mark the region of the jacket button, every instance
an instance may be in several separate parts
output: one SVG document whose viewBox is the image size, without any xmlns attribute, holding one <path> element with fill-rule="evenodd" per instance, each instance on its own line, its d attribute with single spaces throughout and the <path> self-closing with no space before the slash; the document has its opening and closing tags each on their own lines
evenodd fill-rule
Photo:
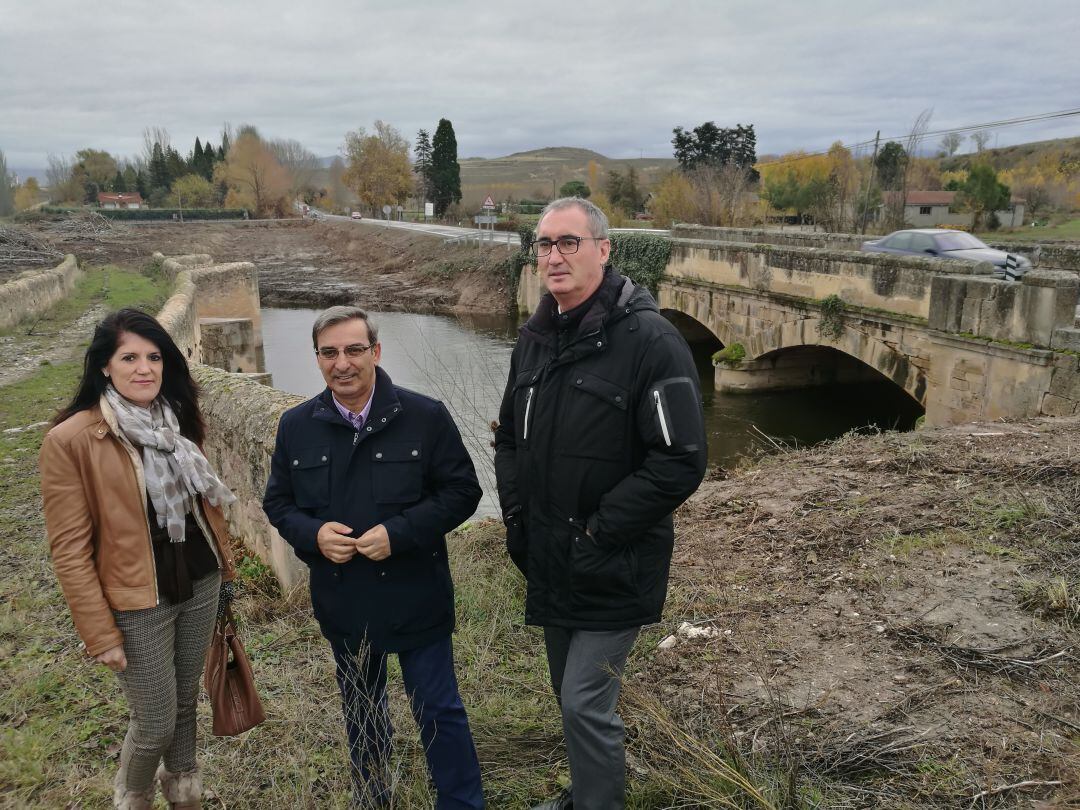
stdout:
<svg viewBox="0 0 1080 810">
<path fill-rule="evenodd" d="M 381 577 L 385 577 L 386 576 L 386 572 L 385 571 L 381 571 L 380 574 Z"/>
<path fill-rule="evenodd" d="M 365 429 L 369 432 L 371 432 L 373 428 L 370 426 L 369 426 Z"/>
<path fill-rule="evenodd" d="M 418 450 L 415 450 L 415 449 L 411 451 L 411 455 L 414 457 L 418 456 Z"/>
<path fill-rule="evenodd" d="M 326 457 L 325 455 L 321 457 L 321 459 L 323 462 L 327 461 L 327 455 Z"/>
<path fill-rule="evenodd" d="M 100 435 L 104 433 L 104 430 L 102 429 L 100 429 L 96 432 Z"/>
<path fill-rule="evenodd" d="M 385 418 L 384 416 L 382 419 L 381 417 L 381 422 L 385 423 L 387 420 L 386 416 Z"/>
<path fill-rule="evenodd" d="M 622 402 L 622 396 L 620 395 L 616 395 L 615 398 L 615 402 L 620 403 L 618 402 Z"/>
<path fill-rule="evenodd" d="M 375 458 L 380 459 L 384 456 L 383 455 L 382 452 L 378 452 L 375 454 Z"/>
<path fill-rule="evenodd" d="M 576 380 L 576 384 L 579 385 L 583 384 L 583 379 L 579 378 Z"/>
<path fill-rule="evenodd" d="M 602 341 L 598 341 L 596 345 L 597 345 L 598 348 L 602 348 L 603 346 L 603 345 Z"/>
<path fill-rule="evenodd" d="M 292 463 L 293 463 L 293 466 L 298 466 L 299 462 L 298 460 L 294 459 Z"/>
</svg>

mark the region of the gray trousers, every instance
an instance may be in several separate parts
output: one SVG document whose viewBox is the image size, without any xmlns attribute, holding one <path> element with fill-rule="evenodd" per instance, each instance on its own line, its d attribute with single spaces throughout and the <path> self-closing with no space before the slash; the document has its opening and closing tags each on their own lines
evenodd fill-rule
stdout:
<svg viewBox="0 0 1080 810">
<path fill-rule="evenodd" d="M 152 785 L 158 764 L 163 758 L 166 769 L 173 772 L 191 771 L 196 767 L 196 706 L 206 654 L 216 617 L 221 574 L 217 571 L 193 583 L 193 597 L 177 605 L 162 604 L 145 610 L 113 611 L 122 636 L 127 667 L 118 677 L 129 706 L 130 720 L 120 757 L 121 769 L 127 790 L 144 791 Z"/>
<path fill-rule="evenodd" d="M 573 630 L 555 627 L 544 627 L 544 633 L 552 685 L 560 705 L 571 775 L 574 806 L 583 810 L 621 810 L 625 805 L 625 780 L 624 725 L 616 711 L 622 674 L 628 654 L 641 628 L 606 631 Z"/>
</svg>

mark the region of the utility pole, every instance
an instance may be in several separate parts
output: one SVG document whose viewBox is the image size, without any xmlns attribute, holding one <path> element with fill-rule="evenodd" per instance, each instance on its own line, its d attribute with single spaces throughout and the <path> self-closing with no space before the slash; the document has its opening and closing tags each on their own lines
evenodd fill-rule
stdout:
<svg viewBox="0 0 1080 810">
<path fill-rule="evenodd" d="M 876 166 L 876 157 L 878 153 L 878 149 L 880 136 L 880 130 L 878 130 L 875 137 L 874 148 L 866 191 L 863 200 L 863 208 L 860 232 L 865 236 L 868 212 L 869 194 L 872 187 Z"/>
</svg>

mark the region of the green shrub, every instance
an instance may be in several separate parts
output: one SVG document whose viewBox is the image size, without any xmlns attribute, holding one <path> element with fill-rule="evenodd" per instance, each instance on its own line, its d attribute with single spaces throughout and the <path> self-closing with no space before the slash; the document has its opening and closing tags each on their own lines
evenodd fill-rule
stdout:
<svg viewBox="0 0 1080 810">
<path fill-rule="evenodd" d="M 746 356 L 746 352 L 744 346 L 739 343 L 731 343 L 712 355 L 711 359 L 714 366 L 718 365 L 722 363 L 731 367 L 739 365 Z"/>
</svg>

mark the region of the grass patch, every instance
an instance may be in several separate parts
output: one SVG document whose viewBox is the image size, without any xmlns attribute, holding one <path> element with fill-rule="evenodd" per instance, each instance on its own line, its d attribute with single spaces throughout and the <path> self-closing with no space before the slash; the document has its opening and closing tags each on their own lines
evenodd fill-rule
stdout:
<svg viewBox="0 0 1080 810">
<path fill-rule="evenodd" d="M 1080 582 L 1063 576 L 1058 576 L 1047 580 L 1029 579 L 1021 581 L 1018 594 L 1020 603 L 1025 608 L 1039 612 L 1044 615 L 1056 618 L 1070 627 L 1080 627 Z"/>
<path fill-rule="evenodd" d="M 989 232 L 978 234 L 979 238 L 989 242 L 998 241 L 1010 242 L 1014 241 L 1037 242 L 1043 240 L 1080 239 L 1080 217 L 1056 225 L 1022 229 L 1005 232 Z"/>
</svg>

